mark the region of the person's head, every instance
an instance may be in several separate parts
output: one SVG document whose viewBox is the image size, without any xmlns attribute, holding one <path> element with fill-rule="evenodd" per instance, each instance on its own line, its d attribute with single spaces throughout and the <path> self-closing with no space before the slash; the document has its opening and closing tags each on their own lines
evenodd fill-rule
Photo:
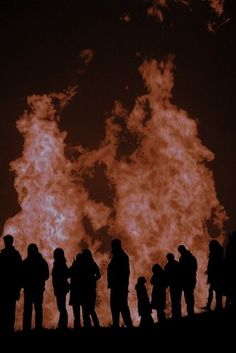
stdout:
<svg viewBox="0 0 236 353">
<path fill-rule="evenodd" d="M 158 264 L 154 264 L 152 268 L 153 275 L 154 274 L 160 274 L 158 273 L 162 272 L 162 267 Z"/>
<path fill-rule="evenodd" d="M 143 285 L 147 282 L 146 281 L 145 277 L 142 276 L 137 279 L 137 284 Z"/>
<path fill-rule="evenodd" d="M 187 250 L 185 246 L 183 245 L 179 245 L 178 250 L 178 252 L 182 255 L 183 255 L 187 253 Z"/>
<path fill-rule="evenodd" d="M 28 255 L 29 257 L 33 257 L 39 253 L 38 248 L 38 247 L 35 243 L 31 243 L 31 245 L 30 243 L 27 249 Z"/>
<path fill-rule="evenodd" d="M 84 249 L 82 255 L 83 253 L 83 258 L 86 260 L 90 261 L 94 259 L 93 258 L 91 251 L 88 249 Z"/>
<path fill-rule="evenodd" d="M 116 239 L 118 238 L 114 239 L 111 242 L 111 250 L 112 254 L 114 254 L 119 253 L 122 248 L 120 239 Z"/>
<path fill-rule="evenodd" d="M 220 245 L 217 240 L 214 239 L 210 241 L 209 244 L 209 250 L 212 251 L 213 251 L 219 248 L 219 244 Z"/>
<path fill-rule="evenodd" d="M 76 262 L 80 262 L 80 261 L 82 258 L 82 253 L 78 253 L 76 256 L 75 260 Z"/>
<path fill-rule="evenodd" d="M 174 259 L 174 254 L 172 253 L 168 253 L 166 256 L 166 257 L 168 261 L 169 262 L 173 262 L 175 258 Z"/>
<path fill-rule="evenodd" d="M 65 260 L 64 250 L 61 248 L 57 248 L 54 250 L 53 257 L 54 255 L 54 260 L 57 261 L 65 261 L 66 259 Z"/>
<path fill-rule="evenodd" d="M 12 246 L 14 241 L 14 240 L 13 236 L 8 234 L 9 235 L 6 235 L 3 237 L 5 248 L 8 248 Z"/>
</svg>

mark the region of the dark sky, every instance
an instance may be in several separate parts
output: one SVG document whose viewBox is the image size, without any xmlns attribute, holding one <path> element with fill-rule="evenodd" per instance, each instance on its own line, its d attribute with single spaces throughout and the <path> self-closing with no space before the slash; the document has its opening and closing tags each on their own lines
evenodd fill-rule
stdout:
<svg viewBox="0 0 236 353">
<path fill-rule="evenodd" d="M 203 143 L 215 153 L 215 159 L 210 165 L 215 177 L 217 193 L 230 218 L 226 226 L 228 232 L 236 227 L 236 189 L 235 185 L 236 165 L 236 145 L 235 141 L 236 123 L 235 93 L 236 89 L 235 6 L 235 0 L 225 0 L 225 18 L 231 18 L 213 34 L 206 30 L 209 17 L 209 10 L 203 2 L 195 0 L 191 11 L 183 6 L 175 6 L 164 10 L 164 22 L 160 24 L 145 13 L 150 3 L 143 0 L 104 0 L 88 1 L 70 0 L 54 1 L 30 0 L 12 1 L 0 1 L 0 148 L 1 152 L 0 161 L 0 228 L 8 217 L 14 215 L 19 209 L 17 202 L 17 195 L 14 189 L 14 175 L 9 172 L 9 162 L 21 155 L 23 140 L 16 128 L 16 120 L 26 108 L 26 96 L 36 93 L 49 93 L 55 91 L 61 91 L 70 85 L 78 85 L 78 93 L 61 117 L 60 128 L 68 132 L 67 144 L 80 144 L 90 148 L 97 147 L 104 135 L 104 121 L 111 111 L 114 100 L 120 99 L 127 108 L 131 108 L 137 95 L 143 93 L 143 84 L 138 71 L 139 66 L 145 58 L 162 59 L 171 53 L 175 55 L 175 87 L 173 93 L 173 102 L 199 121 L 199 133 Z M 86 68 L 80 57 L 80 51 L 87 48 L 94 49 L 94 58 Z M 126 23 L 120 19 L 127 13 L 131 20 Z"/>
</svg>

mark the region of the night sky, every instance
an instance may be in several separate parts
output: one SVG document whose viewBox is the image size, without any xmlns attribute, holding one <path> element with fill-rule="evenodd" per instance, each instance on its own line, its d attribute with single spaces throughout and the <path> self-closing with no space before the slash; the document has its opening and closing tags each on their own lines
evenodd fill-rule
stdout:
<svg viewBox="0 0 236 353">
<path fill-rule="evenodd" d="M 224 23 L 214 32 L 207 31 L 207 23 L 213 14 L 205 2 L 193 0 L 191 10 L 183 4 L 177 5 L 172 0 L 170 7 L 163 10 L 164 22 L 160 23 L 147 14 L 147 8 L 151 5 L 151 1 L 133 0 L 60 1 L 24 0 L 12 1 L 0 1 L 0 93 L 0 166 L 0 225 L 2 229 L 5 220 L 19 211 L 14 185 L 14 175 L 9 170 L 9 162 L 21 156 L 23 140 L 16 128 L 16 121 L 27 107 L 26 97 L 32 94 L 40 94 L 63 91 L 69 86 L 78 85 L 78 93 L 61 115 L 60 128 L 68 132 L 67 145 L 82 145 L 88 148 L 96 148 L 104 136 L 105 127 L 104 122 L 111 112 L 115 100 L 120 100 L 129 110 L 133 107 L 136 97 L 144 92 L 143 84 L 138 68 L 145 59 L 153 58 L 160 60 L 171 54 L 175 54 L 175 86 L 173 92 L 173 102 L 199 121 L 199 135 L 202 141 L 215 155 L 215 160 L 209 164 L 209 168 L 213 171 L 219 200 L 224 206 L 230 218 L 225 227 L 227 232 L 236 229 L 236 187 L 235 183 L 236 167 L 236 145 L 235 141 L 236 123 L 236 87 L 235 0 L 225 1 L 224 12 Z M 79 54 L 85 49 L 90 49 L 95 53 L 90 63 L 86 65 Z"/>
</svg>

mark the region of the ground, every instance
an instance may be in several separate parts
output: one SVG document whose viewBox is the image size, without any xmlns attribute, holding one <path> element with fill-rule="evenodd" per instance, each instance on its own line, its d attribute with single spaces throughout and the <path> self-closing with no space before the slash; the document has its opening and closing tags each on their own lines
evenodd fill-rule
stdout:
<svg viewBox="0 0 236 353">
<path fill-rule="evenodd" d="M 32 352 L 35 350 L 48 350 L 50 346 L 54 351 L 69 349 L 68 351 L 72 349 L 78 351 L 96 350 L 109 351 L 119 350 L 117 351 L 135 350 L 139 351 L 144 349 L 148 351 L 168 351 L 172 350 L 189 352 L 203 350 L 211 348 L 211 351 L 222 349 L 224 352 L 233 351 L 235 344 L 235 316 L 230 313 L 224 312 L 220 313 L 211 312 L 196 315 L 193 319 L 185 317 L 178 321 L 168 320 L 164 323 L 158 324 L 152 329 L 143 329 L 136 327 L 132 329 L 121 328 L 117 330 L 111 328 L 89 329 L 81 329 L 77 331 L 70 329 L 64 331 L 43 329 L 41 332 L 33 331 L 27 334 L 22 332 L 17 332 L 11 337 L 5 337 L 1 339 L 1 345 L 7 346 L 9 351 L 13 346 L 19 350 L 29 348 Z"/>
</svg>

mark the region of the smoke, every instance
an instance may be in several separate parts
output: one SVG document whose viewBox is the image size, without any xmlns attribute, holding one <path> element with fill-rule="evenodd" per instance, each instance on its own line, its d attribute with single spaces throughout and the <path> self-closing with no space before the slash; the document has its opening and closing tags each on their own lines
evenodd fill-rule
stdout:
<svg viewBox="0 0 236 353">
<path fill-rule="evenodd" d="M 24 253 L 29 242 L 36 242 L 51 265 L 53 249 L 59 246 L 64 248 L 69 265 L 78 252 L 84 247 L 89 246 L 102 271 L 102 278 L 98 287 L 98 311 L 104 325 L 110 323 L 110 316 L 106 278 L 106 270 L 109 257 L 109 245 L 112 237 L 120 237 L 124 247 L 130 257 L 131 272 L 130 301 L 133 317 L 137 316 L 134 286 L 137 277 L 144 276 L 150 280 L 152 265 L 157 262 L 163 265 L 165 261 L 165 255 L 170 251 L 177 255 L 176 249 L 180 243 L 184 244 L 197 256 L 199 263 L 197 298 L 197 306 L 205 302 L 206 292 L 204 273 L 206 269 L 208 244 L 210 237 L 209 224 L 213 226 L 219 237 L 223 236 L 223 223 L 226 218 L 225 212 L 217 198 L 213 176 L 207 165 L 214 157 L 213 153 L 203 146 L 198 135 L 196 120 L 190 118 L 186 112 L 171 103 L 173 83 L 173 60 L 170 56 L 164 61 L 145 61 L 139 69 L 147 91 L 145 95 L 137 97 L 133 108 L 130 112 L 119 102 L 115 102 L 111 116 L 106 122 L 106 133 L 98 148 L 93 150 L 86 150 L 81 146 L 74 146 L 74 159 L 66 156 L 65 132 L 60 131 L 58 125 L 60 108 L 68 103 L 74 93 L 73 89 L 59 94 L 35 95 L 28 98 L 29 108 L 17 122 L 17 127 L 24 138 L 23 156 L 10 164 L 15 176 L 15 187 L 18 193 L 21 212 L 6 221 L 3 234 L 10 233 L 15 236 L 17 248 Z M 52 314 L 55 302 L 52 290 L 48 285 L 46 299 L 45 320 L 46 326 L 55 325 L 56 318 Z M 98 193 L 99 180 L 104 188 L 104 192 Z"/>
</svg>

